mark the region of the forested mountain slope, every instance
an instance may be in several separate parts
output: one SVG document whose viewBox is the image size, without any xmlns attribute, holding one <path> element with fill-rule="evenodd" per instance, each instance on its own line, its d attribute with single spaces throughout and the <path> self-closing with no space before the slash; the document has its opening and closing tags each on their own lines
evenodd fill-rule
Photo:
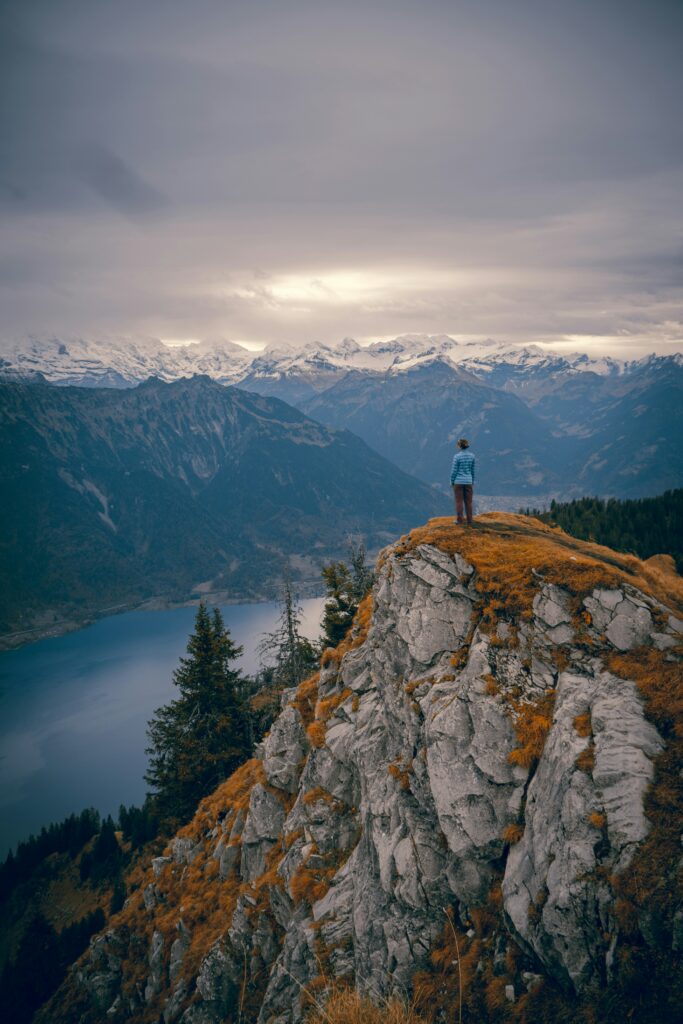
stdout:
<svg viewBox="0 0 683 1024">
<path fill-rule="evenodd" d="M 165 384 L 153 379 L 132 390 L 59 388 L 45 384 L 0 383 L 0 485 L 3 495 L 0 540 L 0 633 L 46 628 L 65 619 L 76 622 L 116 605 L 132 606 L 149 598 L 184 600 L 205 592 L 226 593 L 233 597 L 260 597 L 271 592 L 289 555 L 301 555 L 312 579 L 318 577 L 320 561 L 342 552 L 349 534 L 363 534 L 369 546 L 380 544 L 420 515 L 431 514 L 439 507 L 439 499 L 426 485 L 404 474 L 349 432 L 327 429 L 281 401 L 226 388 L 204 376 Z"/>
<path fill-rule="evenodd" d="M 683 488 L 666 492 L 656 497 L 633 500 L 603 499 L 586 497 L 567 503 L 552 502 L 548 511 L 535 510 L 531 513 L 547 523 L 556 524 L 573 536 L 609 546 L 616 550 L 632 553 L 644 558 L 665 554 L 674 559 L 679 573 L 683 574 Z"/>
<path fill-rule="evenodd" d="M 362 347 L 347 337 L 337 345 L 321 343 L 274 348 L 255 353 L 225 341 L 170 348 L 152 339 L 102 341 L 34 339 L 4 346 L 6 355 L 0 355 L 0 372 L 17 375 L 43 373 L 53 382 L 128 387 L 152 374 L 169 380 L 197 371 L 225 383 L 286 401 L 329 426 L 351 429 L 379 452 L 428 483 L 444 486 L 454 442 L 461 433 L 469 438 L 482 458 L 478 490 L 481 495 L 517 496 L 517 505 L 533 495 L 566 499 L 589 493 L 627 497 L 649 496 L 680 485 L 683 475 L 683 358 L 680 354 L 627 361 L 577 353 L 561 354 L 533 345 L 523 347 L 492 341 L 462 342 L 445 335 L 408 335 Z"/>
</svg>

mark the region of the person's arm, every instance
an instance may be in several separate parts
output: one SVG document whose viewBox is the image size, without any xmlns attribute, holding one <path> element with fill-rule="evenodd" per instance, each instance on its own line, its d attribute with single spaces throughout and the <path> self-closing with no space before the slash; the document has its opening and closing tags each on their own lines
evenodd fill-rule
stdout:
<svg viewBox="0 0 683 1024">
<path fill-rule="evenodd" d="M 475 478 L 475 469 L 476 459 L 472 454 L 472 463 L 471 468 L 472 482 L 474 486 Z"/>
<path fill-rule="evenodd" d="M 451 484 L 453 487 L 457 469 L 457 465 L 458 453 L 456 453 L 453 458 L 451 472 Z"/>
</svg>

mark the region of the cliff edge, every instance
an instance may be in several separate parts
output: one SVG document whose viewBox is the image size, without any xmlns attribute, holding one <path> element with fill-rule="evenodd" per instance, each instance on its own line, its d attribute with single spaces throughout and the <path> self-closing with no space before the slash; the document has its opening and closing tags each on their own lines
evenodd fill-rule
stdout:
<svg viewBox="0 0 683 1024">
<path fill-rule="evenodd" d="M 54 1022 L 154 1021 L 212 1024 L 224 1021 L 295 1024 L 335 986 L 350 984 L 374 1000 L 397 992 L 438 1021 L 673 1020 L 680 1003 L 683 912 L 681 869 L 683 714 L 683 586 L 664 560 L 644 562 L 572 538 L 526 517 L 489 513 L 470 531 L 439 518 L 403 537 L 379 556 L 376 585 L 360 607 L 352 632 L 338 649 L 325 651 L 319 673 L 284 695 L 281 714 L 252 759 L 204 801 L 160 857 L 128 878 L 128 903 L 91 945 L 39 1019 Z"/>
</svg>

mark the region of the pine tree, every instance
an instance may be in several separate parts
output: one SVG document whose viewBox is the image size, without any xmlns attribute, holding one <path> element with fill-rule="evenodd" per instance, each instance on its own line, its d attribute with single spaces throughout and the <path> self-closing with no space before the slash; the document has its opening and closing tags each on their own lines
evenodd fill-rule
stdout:
<svg viewBox="0 0 683 1024">
<path fill-rule="evenodd" d="M 332 562 L 322 567 L 322 575 L 327 591 L 327 596 L 322 623 L 323 633 L 320 644 L 324 647 L 336 647 L 346 635 L 351 626 L 359 604 L 373 585 L 375 573 L 366 565 L 366 550 L 362 541 L 357 547 L 352 540 L 349 544 L 350 567 L 345 561 Z"/>
<path fill-rule="evenodd" d="M 366 561 L 367 555 L 365 544 L 361 541 L 357 547 L 352 540 L 349 545 L 350 552 L 352 587 L 354 600 L 357 606 L 373 586 L 375 576 L 374 571 L 368 567 Z"/>
<path fill-rule="evenodd" d="M 126 888 L 121 873 L 115 879 L 111 897 L 109 911 L 112 915 L 117 913 L 123 908 L 126 897 Z"/>
<path fill-rule="evenodd" d="M 180 692 L 179 697 L 156 711 L 148 727 L 150 765 L 144 779 L 151 785 L 154 809 L 168 828 L 189 819 L 199 801 L 235 770 L 250 755 L 248 716 L 240 698 L 241 678 L 239 672 L 229 667 L 241 654 L 243 649 L 234 645 L 218 608 L 210 615 L 203 602 L 197 612 L 194 631 L 187 643 L 188 658 L 181 658 L 179 668 L 175 670 L 173 680 Z"/>
<path fill-rule="evenodd" d="M 323 633 L 322 640 L 323 645 L 329 647 L 336 647 L 341 642 L 351 626 L 357 606 L 351 573 L 346 563 L 342 561 L 328 563 L 323 567 L 322 574 L 328 595 L 324 610 L 322 622 Z"/>
<path fill-rule="evenodd" d="M 259 652 L 263 662 L 271 672 L 270 685 L 281 689 L 294 687 L 315 669 L 320 653 L 311 642 L 300 633 L 302 611 L 293 592 L 289 578 L 285 578 L 282 588 L 280 615 L 276 629 L 271 633 L 265 633 L 259 646 Z"/>
</svg>

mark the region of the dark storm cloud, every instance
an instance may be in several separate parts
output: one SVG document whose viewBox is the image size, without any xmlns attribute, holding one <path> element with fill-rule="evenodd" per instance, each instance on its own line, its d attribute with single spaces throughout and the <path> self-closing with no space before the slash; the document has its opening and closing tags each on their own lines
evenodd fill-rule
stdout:
<svg viewBox="0 0 683 1024">
<path fill-rule="evenodd" d="M 377 335 L 413 330 L 541 338 L 583 333 L 610 338 L 645 309 L 653 344 L 670 343 L 668 323 L 680 319 L 680 282 L 663 255 L 681 250 L 683 141 L 681 116 L 683 12 L 681 3 L 529 0 L 405 0 L 295 0 L 291 2 L 186 0 L 36 0 L 0 6 L 0 202 L 5 250 L 27 271 L 2 296 L 4 336 L 34 330 L 87 332 L 90 327 L 185 338 L 216 334 L 258 340 Z"/>
</svg>

